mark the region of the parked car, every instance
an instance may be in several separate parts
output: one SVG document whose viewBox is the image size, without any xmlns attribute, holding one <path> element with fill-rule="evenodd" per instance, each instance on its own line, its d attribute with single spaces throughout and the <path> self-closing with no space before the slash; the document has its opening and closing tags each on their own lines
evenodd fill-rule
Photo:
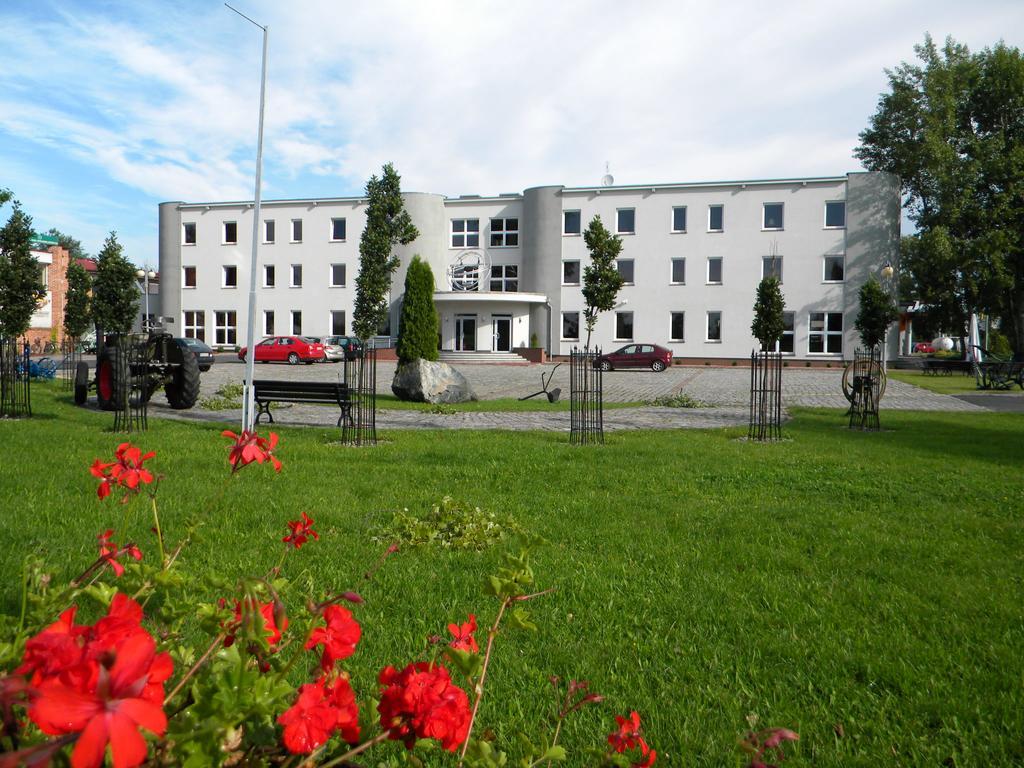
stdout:
<svg viewBox="0 0 1024 768">
<path fill-rule="evenodd" d="M 932 344 L 924 342 L 919 342 L 914 345 L 914 353 L 921 353 L 930 354 L 935 352 L 935 348 Z"/>
<path fill-rule="evenodd" d="M 264 339 L 255 346 L 254 360 L 258 362 L 287 362 L 293 365 L 303 362 L 309 364 L 322 360 L 325 355 L 325 350 L 322 344 L 306 337 L 296 336 L 275 336 Z M 245 361 L 247 354 L 247 347 L 242 347 L 238 353 L 239 359 Z"/>
<path fill-rule="evenodd" d="M 197 339 L 177 337 L 172 341 L 184 350 L 192 352 L 197 360 L 199 370 L 203 372 L 209 371 L 215 361 L 215 357 L 211 348 L 203 342 Z"/>
<path fill-rule="evenodd" d="M 594 365 L 605 371 L 627 368 L 649 368 L 658 373 L 672 364 L 672 352 L 664 347 L 652 344 L 629 344 L 615 351 L 600 356 L 595 360 Z"/>
<path fill-rule="evenodd" d="M 357 337 L 351 336 L 334 336 L 324 337 L 325 348 L 329 346 L 341 348 L 345 360 L 353 360 L 362 356 L 363 350 L 363 346 L 361 342 Z M 328 359 L 332 359 L 328 353 Z"/>
</svg>

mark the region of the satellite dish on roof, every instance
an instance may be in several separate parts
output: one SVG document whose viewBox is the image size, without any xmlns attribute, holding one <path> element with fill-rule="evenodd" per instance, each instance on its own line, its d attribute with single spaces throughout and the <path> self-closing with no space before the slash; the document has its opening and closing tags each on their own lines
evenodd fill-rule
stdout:
<svg viewBox="0 0 1024 768">
<path fill-rule="evenodd" d="M 609 163 L 606 162 L 606 171 L 605 175 L 601 178 L 601 184 L 606 187 L 611 186 L 614 182 L 614 177 L 610 173 L 609 167 Z"/>
</svg>

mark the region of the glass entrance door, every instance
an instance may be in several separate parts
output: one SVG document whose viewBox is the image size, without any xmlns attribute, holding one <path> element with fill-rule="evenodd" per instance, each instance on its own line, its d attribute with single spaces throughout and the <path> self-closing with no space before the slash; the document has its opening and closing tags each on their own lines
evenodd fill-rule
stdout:
<svg viewBox="0 0 1024 768">
<path fill-rule="evenodd" d="M 456 315 L 455 342 L 455 347 L 456 351 L 476 351 L 476 315 Z"/>
<path fill-rule="evenodd" d="M 510 316 L 493 316 L 493 351 L 500 352 L 510 352 L 512 347 L 511 341 L 512 319 Z"/>
</svg>

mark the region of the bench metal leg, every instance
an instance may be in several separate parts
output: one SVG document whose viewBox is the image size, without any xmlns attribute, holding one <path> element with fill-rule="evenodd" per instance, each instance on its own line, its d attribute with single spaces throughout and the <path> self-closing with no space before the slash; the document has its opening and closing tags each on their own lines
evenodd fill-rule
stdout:
<svg viewBox="0 0 1024 768">
<path fill-rule="evenodd" d="M 264 403 L 257 402 L 258 412 L 254 421 L 254 426 L 259 424 L 262 415 L 267 415 L 270 424 L 274 424 L 274 420 L 270 408 L 272 401 Z"/>
</svg>

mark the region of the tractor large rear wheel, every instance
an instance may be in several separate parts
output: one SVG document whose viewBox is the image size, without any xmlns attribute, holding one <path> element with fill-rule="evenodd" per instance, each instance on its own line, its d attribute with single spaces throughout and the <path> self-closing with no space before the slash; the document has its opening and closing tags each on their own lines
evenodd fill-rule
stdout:
<svg viewBox="0 0 1024 768">
<path fill-rule="evenodd" d="M 124 375 L 126 366 L 122 363 L 122 352 L 117 346 L 108 346 L 101 349 L 97 359 L 96 378 L 97 400 L 99 408 L 106 411 L 118 410 L 124 408 L 128 395 L 128 377 Z"/>
<path fill-rule="evenodd" d="M 170 377 L 165 386 L 165 394 L 172 409 L 180 410 L 192 408 L 198 400 L 200 389 L 200 373 L 196 357 L 191 351 L 183 350 L 175 344 L 168 344 L 168 350 L 169 362 L 176 364 L 173 369 Z"/>
</svg>

